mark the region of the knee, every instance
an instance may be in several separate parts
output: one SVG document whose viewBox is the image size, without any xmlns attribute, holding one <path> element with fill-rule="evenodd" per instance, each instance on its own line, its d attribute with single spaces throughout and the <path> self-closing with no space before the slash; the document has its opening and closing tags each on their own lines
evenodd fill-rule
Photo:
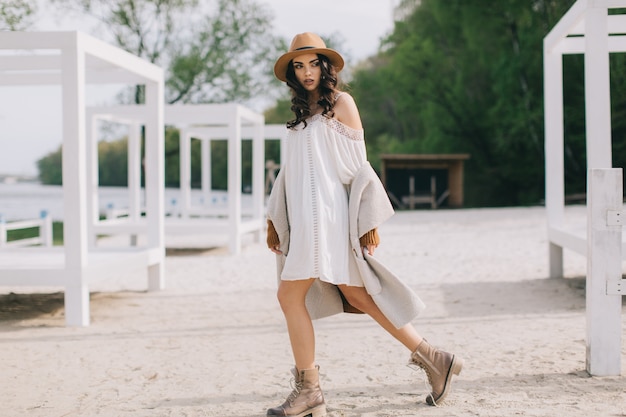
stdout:
<svg viewBox="0 0 626 417">
<path fill-rule="evenodd" d="M 304 301 L 300 296 L 298 291 L 294 291 L 290 286 L 286 285 L 280 285 L 277 291 L 277 298 L 279 302 L 281 309 L 286 312 L 304 303 Z"/>
<path fill-rule="evenodd" d="M 276 295 L 281 308 L 287 303 L 289 299 L 288 292 L 287 290 L 282 287 L 284 286 L 279 286 Z"/>
</svg>

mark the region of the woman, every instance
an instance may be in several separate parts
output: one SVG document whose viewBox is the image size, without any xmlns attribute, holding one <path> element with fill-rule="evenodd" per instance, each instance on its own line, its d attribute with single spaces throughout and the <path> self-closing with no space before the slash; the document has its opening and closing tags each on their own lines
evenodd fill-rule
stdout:
<svg viewBox="0 0 626 417">
<path fill-rule="evenodd" d="M 320 417 L 326 414 L 325 402 L 319 383 L 319 368 L 315 362 L 315 341 L 312 319 L 326 316 L 342 311 L 367 313 L 411 352 L 410 362 L 425 369 L 433 391 L 425 399 L 431 406 L 441 402 L 447 395 L 453 373 L 459 375 L 463 361 L 452 354 L 433 348 L 416 331 L 410 322 L 423 306 L 419 298 L 393 276 L 372 257 L 379 242 L 377 227 L 393 213 L 384 189 L 367 161 L 362 124 L 356 104 L 350 94 L 339 91 L 337 73 L 343 68 L 344 62 L 340 54 L 328 48 L 317 34 L 303 33 L 295 36 L 288 51 L 277 60 L 274 69 L 275 75 L 291 89 L 294 120 L 288 122 L 287 155 L 273 188 L 268 205 L 268 246 L 277 255 L 279 278 L 278 299 L 285 317 L 295 363 L 295 388 L 283 404 L 267 411 L 267 416 Z M 399 295 L 404 300 L 388 300 Z"/>
</svg>

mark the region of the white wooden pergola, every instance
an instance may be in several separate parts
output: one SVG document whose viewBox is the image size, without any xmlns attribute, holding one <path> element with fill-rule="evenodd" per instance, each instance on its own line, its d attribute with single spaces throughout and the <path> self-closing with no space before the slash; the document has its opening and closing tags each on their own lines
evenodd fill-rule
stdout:
<svg viewBox="0 0 626 417">
<path fill-rule="evenodd" d="M 186 241 L 184 236 L 221 236 L 226 238 L 231 253 L 239 253 L 242 245 L 242 236 L 252 232 L 258 242 L 265 225 L 264 195 L 265 175 L 264 158 L 265 140 L 280 140 L 283 153 L 286 134 L 285 125 L 264 125 L 264 116 L 238 104 L 198 104 L 194 105 L 165 105 L 165 124 L 180 129 L 180 201 L 176 201 L 176 207 L 165 219 L 166 243 L 176 235 L 179 246 Z M 140 165 L 129 157 L 129 185 L 130 203 L 127 217 L 99 220 L 97 210 L 98 204 L 93 205 L 91 236 L 94 241 L 97 234 L 136 234 L 132 224 L 141 214 L 139 177 Z M 115 106 L 104 108 L 89 108 L 89 120 L 95 125 L 96 120 L 106 120 L 128 125 L 130 130 L 128 145 L 130 155 L 139 152 L 137 133 L 146 116 L 141 110 L 131 106 Z M 228 184 L 224 200 L 215 197 L 211 185 L 211 144 L 212 140 L 225 140 L 228 144 Z M 201 140 L 201 175 L 202 203 L 193 205 L 191 197 L 191 139 Z M 252 141 L 252 188 L 250 193 L 242 193 L 242 142 L 245 138 Z M 97 162 L 97 146 L 91 149 L 90 158 Z M 96 130 L 90 129 L 93 139 L 88 142 L 96 144 Z M 91 176 L 93 182 L 97 184 L 97 171 L 92 171 Z M 189 241 L 188 247 L 193 246 L 194 242 Z M 213 243 L 223 239 L 212 239 Z"/>
<path fill-rule="evenodd" d="M 621 262 L 624 255 L 620 222 L 612 222 L 607 216 L 611 210 L 620 212 L 622 203 L 622 187 L 621 170 L 612 170 L 611 135 L 610 81 L 609 54 L 626 52 L 626 14 L 609 15 L 609 10 L 626 7 L 626 0 L 578 0 L 544 39 L 545 151 L 547 224 L 549 245 L 549 277 L 563 277 L 563 247 L 587 257 L 587 369 L 593 375 L 615 375 L 620 373 L 621 337 L 621 296 L 624 292 L 621 276 Z M 585 78 L 586 138 L 587 167 L 589 171 L 587 200 L 588 204 L 587 228 L 565 223 L 563 93 L 563 56 L 567 54 L 584 54 Z"/>
<path fill-rule="evenodd" d="M 179 216 L 186 219 L 195 216 L 224 216 L 229 214 L 231 207 L 215 207 L 210 204 L 214 201 L 211 176 L 211 141 L 216 140 L 227 140 L 229 150 L 233 149 L 231 143 L 237 138 L 228 126 L 218 126 L 187 125 L 179 127 L 180 131 L 180 156 L 181 202 Z M 265 176 L 264 167 L 261 163 L 264 161 L 264 144 L 266 140 L 280 140 L 282 145 L 286 136 L 286 129 L 284 125 L 262 125 L 260 132 L 258 125 L 252 124 L 248 125 L 242 124 L 240 132 L 240 139 L 252 140 L 253 146 L 253 170 L 252 205 L 242 205 L 242 216 L 247 217 L 253 217 L 259 213 L 257 204 L 264 201 L 256 195 L 258 182 L 263 180 Z M 201 187 L 203 198 L 203 204 L 194 206 L 191 200 L 191 139 L 200 140 L 201 144 Z M 241 188 L 242 184 L 234 184 L 228 183 L 228 201 L 231 201 L 231 197 L 236 190 L 232 189 L 231 184 Z M 235 165 L 231 163 L 229 154 L 228 176 L 230 180 L 231 169 L 236 169 Z M 170 108 L 166 108 L 166 120 L 168 118 Z M 209 105 L 218 108 L 222 105 Z M 282 151 L 285 146 L 281 146 Z M 242 155 L 238 155 L 239 160 Z"/>
<path fill-rule="evenodd" d="M 264 223 L 264 116 L 235 103 L 227 104 L 171 105 L 165 109 L 165 123 L 180 129 L 180 186 L 182 197 L 179 211 L 180 216 L 168 218 L 166 225 L 166 234 L 182 234 L 201 233 L 228 234 L 230 253 L 237 253 L 241 252 L 241 239 L 244 234 L 254 233 L 256 241 L 260 241 Z M 217 139 L 226 140 L 228 149 L 227 156 L 227 203 L 224 208 L 211 207 L 210 142 Z M 192 208 L 191 203 L 191 138 L 201 139 L 202 157 L 202 188 L 206 198 L 204 206 Z M 248 210 L 244 210 L 242 198 L 242 140 L 245 136 L 252 140 L 252 175 L 251 202 Z"/>
<path fill-rule="evenodd" d="M 66 325 L 89 326 L 89 283 L 93 278 L 142 269 L 147 273 L 149 290 L 158 290 L 164 287 L 164 228 L 163 181 L 164 177 L 163 120 L 163 71 L 158 67 L 126 52 L 80 32 L 0 32 L 0 85 L 60 85 L 62 93 L 63 175 L 64 247 L 44 248 L 1 249 L 0 254 L 0 286 L 39 286 L 64 288 Z M 87 84 L 112 84 L 145 85 L 146 104 L 139 106 L 145 117 L 146 151 L 146 215 L 135 223 L 135 232 L 146 235 L 146 245 L 139 247 L 121 247 L 95 248 L 87 241 L 93 195 L 98 192 L 89 174 L 95 169 L 89 155 L 86 127 L 85 89 Z"/>
</svg>

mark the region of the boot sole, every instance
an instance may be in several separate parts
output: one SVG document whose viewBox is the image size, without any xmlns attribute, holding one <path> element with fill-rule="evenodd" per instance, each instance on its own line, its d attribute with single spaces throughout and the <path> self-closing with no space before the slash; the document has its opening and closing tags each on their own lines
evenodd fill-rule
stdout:
<svg viewBox="0 0 626 417">
<path fill-rule="evenodd" d="M 454 355 L 449 369 L 446 378 L 443 391 L 439 397 L 435 399 L 432 393 L 427 396 L 426 400 L 427 404 L 435 406 L 442 402 L 446 397 L 448 393 L 453 375 L 459 375 L 464 365 L 464 361 Z"/>
<path fill-rule="evenodd" d="M 326 412 L 326 408 L 325 404 L 323 404 L 318 406 L 311 409 L 305 411 L 299 414 L 295 415 L 287 416 L 290 417 L 324 417 L 328 414 Z M 274 414 L 267 414 L 267 416 L 274 416 Z"/>
<path fill-rule="evenodd" d="M 326 415 L 326 408 L 325 403 L 321 405 L 311 409 L 292 417 L 325 417 Z"/>
</svg>

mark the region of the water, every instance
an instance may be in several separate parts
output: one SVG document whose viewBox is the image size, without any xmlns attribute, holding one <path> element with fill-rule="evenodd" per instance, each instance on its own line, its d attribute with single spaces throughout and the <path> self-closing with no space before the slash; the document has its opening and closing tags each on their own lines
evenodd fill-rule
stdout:
<svg viewBox="0 0 626 417">
<path fill-rule="evenodd" d="M 43 185 L 36 183 L 16 183 L 10 184 L 0 183 L 0 214 L 8 221 L 39 218 L 41 211 L 46 210 L 53 220 L 63 220 L 63 192 L 61 186 Z M 100 187 L 98 191 L 99 205 L 99 210 L 102 215 L 110 207 L 121 209 L 127 208 L 129 204 L 129 190 L 125 187 Z M 180 189 L 165 188 L 165 204 L 166 210 L 171 209 L 180 198 Z M 226 205 L 226 193 L 222 191 L 212 191 L 211 197 L 213 204 Z M 192 205 L 200 205 L 204 199 L 201 190 L 194 189 L 191 193 Z M 142 195 L 142 205 L 144 200 Z"/>
</svg>

